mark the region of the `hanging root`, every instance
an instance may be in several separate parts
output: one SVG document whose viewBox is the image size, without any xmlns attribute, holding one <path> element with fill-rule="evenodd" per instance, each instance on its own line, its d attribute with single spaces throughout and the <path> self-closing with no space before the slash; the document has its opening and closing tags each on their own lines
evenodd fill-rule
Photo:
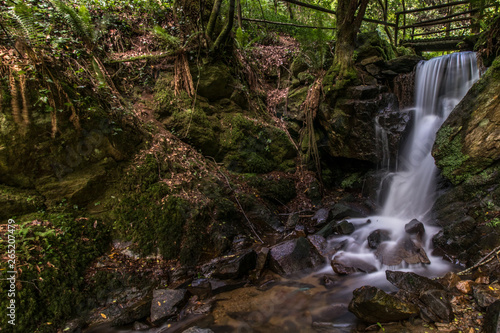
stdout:
<svg viewBox="0 0 500 333">
<path fill-rule="evenodd" d="M 314 129 L 314 120 L 316 117 L 319 106 L 322 89 L 322 83 L 324 75 L 324 72 L 320 72 L 318 77 L 309 90 L 305 102 L 301 105 L 305 113 L 305 127 L 301 132 L 301 136 L 300 140 L 302 143 L 307 139 L 307 150 L 304 156 L 305 162 L 306 162 L 313 158 L 320 183 L 322 183 L 320 158 Z"/>
<path fill-rule="evenodd" d="M 10 94 L 11 92 L 11 99 L 12 115 L 15 123 L 19 125 L 23 124 L 22 123 L 21 114 L 21 109 L 19 101 L 19 91 L 17 83 L 17 78 L 16 80 L 17 72 L 16 67 L 12 68 L 11 66 L 9 76 Z"/>
<path fill-rule="evenodd" d="M 181 89 L 185 89 L 190 97 L 194 96 L 195 92 L 193 80 L 190 72 L 188 59 L 184 51 L 180 51 L 177 56 L 175 61 L 174 70 L 174 93 L 176 96 L 180 93 Z"/>
</svg>

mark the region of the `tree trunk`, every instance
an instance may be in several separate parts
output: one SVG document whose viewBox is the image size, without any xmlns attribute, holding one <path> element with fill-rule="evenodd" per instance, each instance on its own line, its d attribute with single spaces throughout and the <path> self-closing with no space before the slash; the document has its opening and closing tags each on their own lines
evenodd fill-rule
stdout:
<svg viewBox="0 0 500 333">
<path fill-rule="evenodd" d="M 206 30 L 206 33 L 209 38 L 212 38 L 213 33 L 215 26 L 220 10 L 221 4 L 222 4 L 222 0 L 215 0 Z"/>
<path fill-rule="evenodd" d="M 355 48 L 356 37 L 360 27 L 368 4 L 370 0 L 343 0 L 339 0 L 337 7 L 337 38 L 335 50 L 334 66 L 339 66 L 339 75 L 344 76 L 354 65 L 353 57 Z"/>
<path fill-rule="evenodd" d="M 235 0 L 230 0 L 228 13 L 227 20 L 226 24 L 213 45 L 212 50 L 217 50 L 226 40 L 229 35 L 229 34 L 232 29 L 234 20 L 235 10 Z"/>
</svg>

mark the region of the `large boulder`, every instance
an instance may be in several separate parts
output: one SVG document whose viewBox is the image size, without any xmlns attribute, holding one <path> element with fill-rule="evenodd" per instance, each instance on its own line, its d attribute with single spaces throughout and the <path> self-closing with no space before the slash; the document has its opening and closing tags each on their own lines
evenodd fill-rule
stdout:
<svg viewBox="0 0 500 333">
<path fill-rule="evenodd" d="M 236 279 L 248 274 L 249 271 L 255 269 L 257 260 L 257 254 L 254 250 L 250 249 L 238 254 L 225 257 L 222 261 L 218 263 L 217 267 L 213 273 L 212 276 L 216 278 L 223 279 Z"/>
<path fill-rule="evenodd" d="M 418 295 L 418 296 L 422 293 L 427 290 L 443 290 L 444 288 L 441 284 L 426 277 L 410 272 L 393 271 L 387 270 L 386 275 L 387 280 L 400 289 L 406 292 Z"/>
<path fill-rule="evenodd" d="M 371 249 L 377 249 L 379 245 L 383 242 L 388 241 L 391 239 L 389 230 L 384 230 L 378 229 L 376 230 L 375 230 L 367 237 L 368 245 Z"/>
<path fill-rule="evenodd" d="M 477 83 L 473 85 L 467 94 L 451 113 L 438 132 L 432 153 L 436 160 L 436 164 L 442 171 L 443 175 L 453 183 L 458 184 L 468 179 L 473 175 L 478 174 L 497 163 L 500 159 L 500 99 L 498 99 L 498 91 L 500 91 L 500 56 Z"/>
<path fill-rule="evenodd" d="M 224 65 L 220 64 L 221 65 L 210 65 L 206 66 L 201 70 L 200 75 L 197 91 L 200 95 L 205 97 L 212 101 L 230 97 L 234 89 L 233 85 L 233 78 L 228 67 Z"/>
<path fill-rule="evenodd" d="M 402 300 L 392 295 L 386 293 L 382 290 L 375 287 L 368 286 L 364 286 L 353 291 L 353 300 L 349 304 L 349 311 L 356 315 L 360 319 L 368 323 L 378 323 L 391 322 L 403 320 L 416 316 L 419 312 L 418 308 L 414 305 L 408 302 Z"/>
<path fill-rule="evenodd" d="M 422 305 L 420 309 L 422 317 L 428 321 L 437 322 L 445 322 L 447 323 L 452 321 L 454 316 L 448 294 L 443 290 L 425 290 L 420 296 L 419 300 L 421 301 Z"/>
<path fill-rule="evenodd" d="M 358 257 L 355 257 L 343 254 L 335 256 L 331 262 L 331 266 L 336 273 L 340 275 L 345 275 L 352 274 L 358 272 L 371 273 L 377 271 L 376 267 L 370 263 Z"/>
<path fill-rule="evenodd" d="M 430 264 L 430 261 L 425 251 L 421 245 L 416 244 L 409 238 L 405 238 L 402 240 L 398 241 L 395 245 L 387 242 L 380 244 L 375 254 L 377 257 L 384 265 L 393 266 L 401 264 L 402 261 L 404 261 L 408 264 Z"/>
<path fill-rule="evenodd" d="M 489 306 L 487 310 L 483 326 L 483 332 L 486 333 L 496 333 L 500 332 L 500 300 L 497 300 L 497 301 Z"/>
<path fill-rule="evenodd" d="M 303 237 L 299 238 L 290 240 L 273 246 L 270 250 L 270 268 L 275 272 L 282 275 L 288 275 L 316 267 L 324 263 L 323 257 L 316 248 L 316 247 L 311 244 L 309 240 Z"/>
</svg>

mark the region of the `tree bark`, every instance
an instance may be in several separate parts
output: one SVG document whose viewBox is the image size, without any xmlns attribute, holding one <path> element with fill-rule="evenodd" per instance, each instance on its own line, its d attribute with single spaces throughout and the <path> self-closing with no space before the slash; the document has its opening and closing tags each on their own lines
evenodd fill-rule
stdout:
<svg viewBox="0 0 500 333">
<path fill-rule="evenodd" d="M 339 66 L 339 75 L 344 76 L 354 65 L 353 57 L 355 48 L 356 37 L 359 30 L 368 4 L 370 0 L 339 0 L 337 7 L 337 37 L 334 60 L 334 66 Z"/>
<path fill-rule="evenodd" d="M 230 0 L 229 5 L 228 15 L 226 24 L 213 45 L 212 50 L 217 50 L 226 40 L 229 35 L 229 34 L 232 29 L 234 20 L 235 10 L 235 4 L 236 0 Z"/>
<path fill-rule="evenodd" d="M 221 4 L 222 4 L 222 0 L 215 0 L 210 17 L 207 26 L 206 33 L 209 38 L 212 38 L 213 33 L 215 26 L 220 10 Z"/>
</svg>

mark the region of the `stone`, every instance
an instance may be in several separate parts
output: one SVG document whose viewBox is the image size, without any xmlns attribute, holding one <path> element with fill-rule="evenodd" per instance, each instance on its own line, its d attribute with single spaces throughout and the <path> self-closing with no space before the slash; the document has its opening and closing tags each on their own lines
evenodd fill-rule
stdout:
<svg viewBox="0 0 500 333">
<path fill-rule="evenodd" d="M 453 289 L 461 280 L 461 279 L 456 273 L 452 272 L 447 272 L 440 280 L 441 285 L 448 289 Z"/>
<path fill-rule="evenodd" d="M 453 311 L 450 302 L 448 294 L 443 290 L 427 290 L 422 292 L 419 298 L 423 305 L 420 308 L 421 312 L 423 315 L 424 319 L 428 319 L 428 321 L 437 322 L 443 322 L 448 323 L 452 321 L 454 317 Z"/>
<path fill-rule="evenodd" d="M 500 300 L 498 300 L 493 303 L 489 305 L 484 318 L 483 331 L 485 333 L 496 333 L 500 332 Z"/>
<path fill-rule="evenodd" d="M 297 225 L 294 230 L 294 233 L 296 237 L 305 237 L 307 236 L 305 227 L 302 225 Z"/>
<path fill-rule="evenodd" d="M 256 268 L 255 268 L 258 273 L 262 272 L 266 266 L 268 262 L 269 252 L 270 251 L 268 247 L 264 247 L 263 246 L 257 255 Z"/>
<path fill-rule="evenodd" d="M 226 66 L 221 64 L 219 65 L 213 65 L 205 66 L 200 73 L 200 78 L 198 84 L 197 92 L 202 96 L 207 98 L 211 101 L 213 101 L 231 97 L 234 89 L 232 85 L 233 81 L 232 75 L 230 73 L 230 69 Z"/>
<path fill-rule="evenodd" d="M 316 249 L 322 256 L 326 257 L 328 254 L 328 243 L 327 243 L 325 238 L 319 235 L 309 235 L 307 238 L 309 241 Z"/>
<path fill-rule="evenodd" d="M 404 260 L 408 264 L 416 264 L 420 263 L 425 264 L 430 264 L 430 261 L 425 251 L 422 246 L 415 244 L 409 237 L 400 241 L 395 245 L 387 243 L 380 244 L 380 245 L 375 253 L 376 257 L 385 265 L 392 266 L 398 265 Z"/>
<path fill-rule="evenodd" d="M 475 284 L 476 283 L 470 280 L 465 280 L 457 283 L 455 287 L 456 287 L 457 291 L 458 289 L 461 293 L 466 294 L 470 294 L 472 291 L 472 289 Z"/>
<path fill-rule="evenodd" d="M 379 65 L 383 63 L 384 61 L 384 59 L 382 57 L 378 56 L 372 56 L 365 59 L 364 59 L 359 63 L 363 66 L 365 66 L 371 64 L 377 64 Z"/>
<path fill-rule="evenodd" d="M 486 308 L 492 304 L 500 298 L 500 285 L 498 282 L 490 285 L 477 285 L 473 287 L 473 295 L 479 306 Z"/>
<path fill-rule="evenodd" d="M 242 287 L 248 282 L 244 281 L 224 280 L 213 279 L 209 279 L 212 291 L 212 295 L 216 295 L 224 292 L 228 292 Z"/>
<path fill-rule="evenodd" d="M 287 230 L 294 229 L 300 219 L 300 217 L 299 213 L 295 212 L 290 215 L 289 216 L 285 225 L 285 227 Z"/>
<path fill-rule="evenodd" d="M 380 94 L 387 92 L 387 88 L 386 86 L 378 85 L 363 85 L 359 86 L 356 86 L 348 88 L 348 92 L 347 93 L 352 99 L 363 100 L 373 99 L 377 98 Z"/>
<path fill-rule="evenodd" d="M 151 303 L 150 316 L 151 322 L 155 325 L 159 324 L 164 321 L 174 316 L 182 307 L 186 303 L 187 299 L 187 291 L 184 289 L 173 290 L 169 289 L 158 289 L 153 291 L 153 299 Z"/>
<path fill-rule="evenodd" d="M 212 275 L 214 278 L 225 279 L 236 279 L 248 274 L 251 270 L 255 269 L 256 265 L 257 255 L 255 251 L 251 249 L 250 249 L 238 254 L 229 256 L 219 263 Z"/>
<path fill-rule="evenodd" d="M 274 245 L 270 250 L 270 261 L 269 263 L 271 270 L 281 275 L 289 275 L 319 266 L 324 262 L 323 257 L 313 245 L 304 237 L 297 238 Z"/>
<path fill-rule="evenodd" d="M 370 286 L 364 286 L 353 291 L 353 298 L 349 304 L 348 309 L 361 320 L 370 323 L 383 323 L 404 320 L 414 317 L 419 313 L 418 308 L 414 305 L 389 294 L 378 288 Z"/>
<path fill-rule="evenodd" d="M 189 286 L 187 288 L 188 291 L 193 295 L 197 296 L 201 300 L 205 299 L 211 296 L 211 285 L 209 279 L 201 278 L 203 279 L 197 279 L 193 280 Z"/>
<path fill-rule="evenodd" d="M 409 234 L 415 234 L 421 239 L 425 233 L 425 228 L 422 222 L 421 222 L 416 219 L 414 219 L 405 225 L 405 232 Z"/>
<path fill-rule="evenodd" d="M 384 230 L 378 229 L 374 231 L 367 237 L 368 245 L 371 249 L 377 249 L 378 247 L 382 242 L 391 240 L 390 236 L 390 232 L 387 230 Z"/>
<path fill-rule="evenodd" d="M 214 331 L 208 328 L 205 329 L 195 326 L 183 331 L 182 333 L 214 333 Z"/>
<path fill-rule="evenodd" d="M 343 235 L 347 235 L 352 234 L 355 230 L 355 229 L 354 225 L 350 222 L 346 220 L 343 220 L 336 225 L 334 229 L 336 233 Z"/>
<path fill-rule="evenodd" d="M 400 289 L 412 294 L 420 295 L 422 293 L 427 290 L 443 290 L 444 288 L 441 284 L 426 277 L 417 274 L 412 272 L 406 272 L 386 270 L 386 277 L 389 282 Z"/>
<path fill-rule="evenodd" d="M 346 218 L 350 218 L 361 217 L 368 215 L 367 212 L 361 210 L 353 205 L 352 205 L 348 203 L 336 203 L 331 209 L 331 218 L 334 220 L 341 220 Z"/>
<path fill-rule="evenodd" d="M 366 68 L 365 68 L 367 72 L 374 76 L 377 76 L 381 71 L 380 67 L 379 67 L 374 64 L 371 64 L 367 65 Z"/>
<path fill-rule="evenodd" d="M 316 235 L 326 238 L 331 235 L 335 232 L 334 227 L 336 226 L 337 222 L 333 221 L 331 221 L 317 232 L 316 232 L 315 236 Z"/>
<path fill-rule="evenodd" d="M 331 262 L 331 266 L 336 273 L 340 275 L 345 275 L 352 274 L 358 272 L 371 273 L 377 271 L 377 268 L 371 264 L 359 258 L 347 256 L 348 255 L 340 254 L 342 255 L 335 256 Z"/>
<path fill-rule="evenodd" d="M 390 70 L 397 73 L 407 73 L 412 72 L 417 64 L 425 58 L 415 55 L 404 55 L 406 56 L 401 56 L 390 60 L 385 63 L 384 66 L 387 70 Z"/>
<path fill-rule="evenodd" d="M 479 284 L 488 284 L 490 283 L 489 278 L 488 276 L 481 276 L 477 278 L 476 278 L 475 282 Z"/>
<path fill-rule="evenodd" d="M 326 208 L 322 208 L 317 211 L 311 219 L 315 221 L 314 225 L 319 228 L 325 226 L 329 221 L 330 223 L 331 219 L 330 209 Z"/>
<path fill-rule="evenodd" d="M 140 322 L 136 321 L 135 323 L 134 321 L 133 327 L 134 331 L 144 331 L 149 329 L 150 328 L 147 324 Z"/>
</svg>

